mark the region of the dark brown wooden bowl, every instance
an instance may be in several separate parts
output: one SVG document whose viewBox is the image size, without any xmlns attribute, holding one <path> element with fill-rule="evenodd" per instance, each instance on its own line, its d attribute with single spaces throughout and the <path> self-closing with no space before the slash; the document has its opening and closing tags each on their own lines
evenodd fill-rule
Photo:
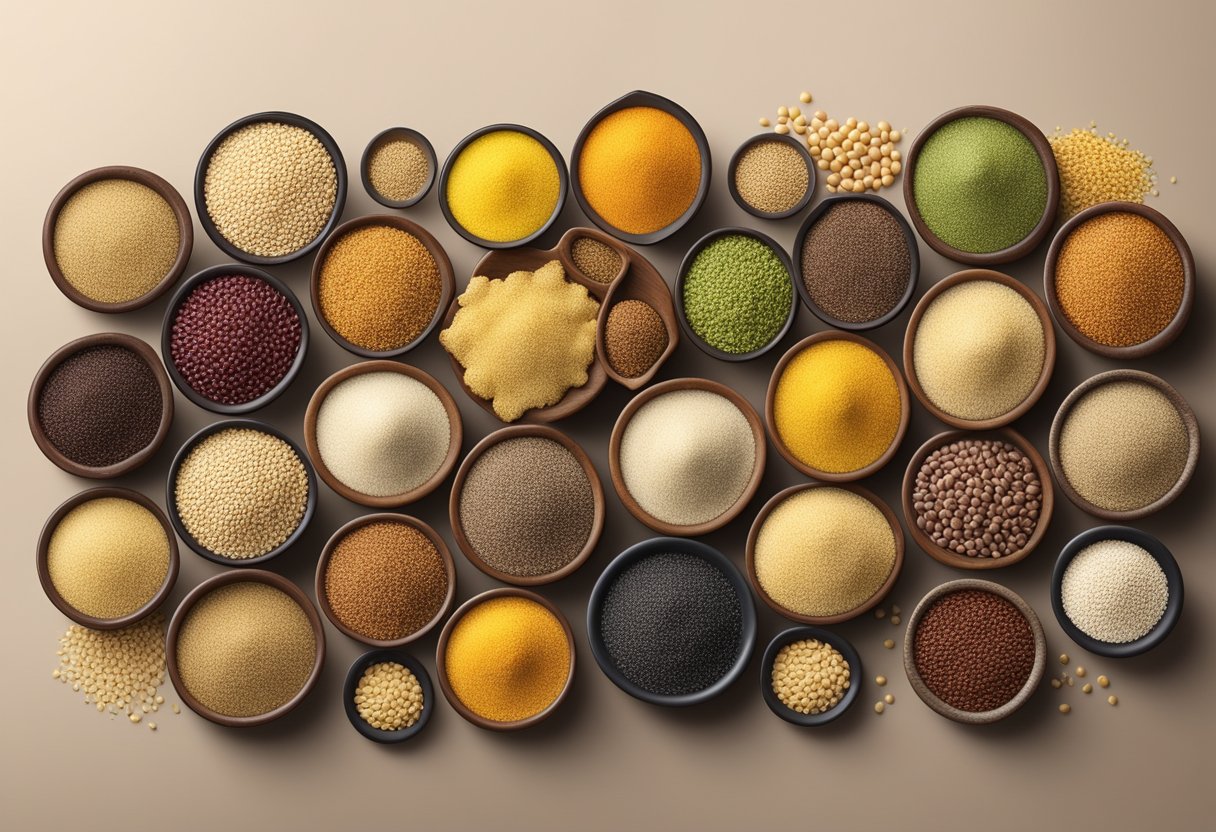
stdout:
<svg viewBox="0 0 1216 832">
<path fill-rule="evenodd" d="M 423 134 L 416 130 L 404 127 L 390 127 L 375 135 L 365 148 L 360 163 L 360 177 L 366 191 L 371 198 L 385 207 L 397 209 L 409 208 L 422 200 L 429 192 L 436 178 L 437 158 L 432 144 Z M 426 181 L 416 194 L 405 200 L 392 200 L 380 193 L 371 182 L 369 168 L 372 155 L 381 144 L 395 140 L 405 140 L 419 148 L 428 161 L 428 175 Z"/>
<path fill-rule="evenodd" d="M 867 489 L 852 483 L 805 483 L 786 488 L 775 495 L 763 506 L 750 527 L 745 550 L 747 578 L 757 596 L 771 608 L 786 618 L 803 624 L 816 625 L 831 625 L 850 620 L 877 606 L 888 594 L 900 575 L 904 561 L 905 541 L 899 522 L 894 512 L 883 500 Z M 817 488 L 834 488 L 849 491 L 866 499 L 880 511 L 890 526 L 895 540 L 895 559 L 890 573 L 882 585 L 872 596 L 859 606 L 846 612 L 828 616 L 808 616 L 786 608 L 773 599 L 762 587 L 755 571 L 755 549 L 761 529 L 773 510 L 784 501 L 798 493 Z"/>
<path fill-rule="evenodd" d="M 905 334 L 903 346 L 903 361 L 909 388 L 921 404 L 934 416 L 948 425 L 962 430 L 985 431 L 1005 426 L 1019 418 L 1031 409 L 1045 392 L 1053 372 L 1057 349 L 1055 334 L 1047 308 L 1041 299 L 1021 282 L 1003 273 L 985 269 L 967 269 L 953 274 L 932 286 L 918 302 L 912 313 Z M 951 287 L 974 280 L 995 282 L 1017 291 L 1030 305 L 1039 318 L 1044 334 L 1044 360 L 1039 380 L 1024 400 L 1016 407 L 1002 415 L 987 420 L 967 420 L 948 414 L 931 401 L 919 383 L 914 360 L 914 344 L 920 323 L 926 311 L 934 300 Z"/>
<path fill-rule="evenodd" d="M 605 498 L 602 484 L 592 461 L 583 448 L 563 433 L 547 425 L 515 425 L 499 429 L 482 439 L 467 455 L 458 470 L 450 493 L 449 504 L 450 525 L 458 547 L 470 562 L 484 573 L 502 582 L 520 586 L 534 586 L 553 582 L 566 577 L 581 567 L 590 557 L 597 545 L 603 529 L 605 517 Z M 594 507 L 592 527 L 583 547 L 573 560 L 559 570 L 535 576 L 522 576 L 504 572 L 485 562 L 477 552 L 464 530 L 460 506 L 464 486 L 471 469 L 485 452 L 504 441 L 523 437 L 534 437 L 555 441 L 570 452 L 580 464 L 590 483 Z"/>
<path fill-rule="evenodd" d="M 905 158 L 903 166 L 903 197 L 912 222 L 921 238 L 938 253 L 955 261 L 974 266 L 991 266 L 1012 262 L 1028 255 L 1045 239 L 1055 221 L 1059 205 L 1060 193 L 1059 176 L 1054 154 L 1046 137 L 1032 122 L 1017 114 L 1000 108 L 984 105 L 972 105 L 957 108 L 941 114 L 918 133 Z M 1034 145 L 1046 173 L 1047 198 L 1043 214 L 1033 230 L 1017 244 L 995 252 L 977 253 L 962 251 L 944 242 L 931 231 L 922 218 L 916 204 L 914 189 L 915 168 L 919 154 L 926 141 L 940 128 L 949 122 L 968 117 L 982 117 L 1002 121 L 1016 128 Z"/>
<path fill-rule="evenodd" d="M 315 607 L 303 591 L 288 579 L 266 570 L 253 569 L 228 571 L 215 575 L 195 587 L 182 601 L 171 619 L 166 639 L 166 664 L 169 675 L 177 694 L 188 707 L 203 718 L 224 727 L 249 727 L 270 722 L 283 716 L 298 707 L 315 685 L 321 674 L 325 656 L 325 635 L 321 619 Z M 199 702 L 188 690 L 182 680 L 177 661 L 177 647 L 181 628 L 194 606 L 211 591 L 237 582 L 254 582 L 266 584 L 285 593 L 300 605 L 310 622 L 315 639 L 316 651 L 312 673 L 294 697 L 279 707 L 263 714 L 245 717 L 233 717 L 218 713 Z"/>
<path fill-rule="evenodd" d="M 406 218 L 388 214 L 376 214 L 354 218 L 337 227 L 322 243 L 314 259 L 310 274 L 310 291 L 311 303 L 317 320 L 325 331 L 336 343 L 355 355 L 371 359 L 391 358 L 403 355 L 421 344 L 437 326 L 444 311 L 452 301 L 455 290 L 454 274 L 450 259 L 440 242 L 422 226 Z M 347 340 L 336 331 L 322 312 L 320 300 L 320 281 L 325 262 L 334 245 L 350 232 L 363 228 L 385 226 L 403 231 L 415 237 L 425 246 L 437 265 L 441 287 L 439 300 L 430 322 L 415 339 L 403 346 L 391 350 L 379 351 L 368 350 Z"/>
<path fill-rule="evenodd" d="M 1033 609 L 1020 595 L 999 584 L 979 579 L 958 579 L 940 585 L 928 592 L 916 606 L 907 623 L 903 647 L 903 664 L 910 684 L 922 701 L 938 714 L 960 723 L 973 725 L 994 723 L 1009 716 L 1023 706 L 1036 691 L 1043 677 L 1046 664 L 1046 640 L 1039 620 Z M 999 708 L 984 712 L 972 712 L 953 707 L 936 696 L 925 684 L 915 665 L 915 635 L 920 622 L 930 607 L 943 596 L 962 590 L 974 590 L 988 592 L 1010 601 L 1029 622 L 1035 645 L 1035 656 L 1030 675 L 1017 695 Z"/>
<path fill-rule="evenodd" d="M 27 400 L 27 419 L 32 436 L 42 453 L 59 468 L 73 475 L 95 479 L 109 479 L 131 472 L 146 463 L 160 448 L 168 435 L 174 416 L 173 390 L 159 357 L 147 343 L 133 336 L 120 333 L 99 333 L 74 340 L 56 350 L 41 366 L 32 383 Z M 151 442 L 141 450 L 121 462 L 109 466 L 91 467 L 78 464 L 65 456 L 50 440 L 42 426 L 39 411 L 39 404 L 44 387 L 52 373 L 67 359 L 83 350 L 100 346 L 118 346 L 131 350 L 147 364 L 156 379 L 161 397 L 161 412 L 158 430 Z"/>
<path fill-rule="evenodd" d="M 751 215 L 761 219 L 781 219 L 795 215 L 809 205 L 814 195 L 817 179 L 817 167 L 804 142 L 789 134 L 780 134 L 770 131 L 753 136 L 743 142 L 732 155 L 728 167 L 727 182 L 729 193 L 738 206 Z M 778 142 L 787 144 L 795 149 L 803 160 L 808 172 L 808 185 L 805 195 L 792 207 L 784 211 L 776 212 L 763 211 L 747 202 L 739 192 L 736 179 L 737 169 L 742 158 L 750 148 L 766 142 Z"/>
<path fill-rule="evenodd" d="M 436 673 L 442 692 L 449 703 L 464 719 L 481 728 L 502 732 L 521 730 L 537 724 L 550 717 L 567 697 L 574 678 L 576 659 L 576 645 L 568 620 L 557 606 L 539 594 L 525 589 L 513 587 L 504 587 L 486 591 L 471 598 L 462 604 L 445 623 L 439 638 L 436 651 Z M 569 673 L 564 688 L 549 706 L 542 711 L 528 718 L 511 722 L 501 722 L 488 719 L 470 710 L 456 695 L 448 679 L 446 664 L 446 651 L 452 632 L 459 621 L 470 611 L 484 602 L 501 597 L 519 597 L 538 603 L 554 615 L 560 624 L 566 636 L 570 659 Z"/>
<path fill-rule="evenodd" d="M 162 605 L 173 589 L 179 571 L 180 561 L 176 537 L 164 512 L 146 495 L 130 489 L 118 487 L 94 487 L 76 494 L 57 507 L 44 524 L 37 544 L 36 563 L 39 580 L 47 597 L 63 614 L 76 623 L 93 630 L 114 630 L 127 627 L 147 617 Z M 68 513 L 82 504 L 101 498 L 118 498 L 134 502 L 150 511 L 159 522 L 168 540 L 169 559 L 167 572 L 161 587 L 145 605 L 129 615 L 112 619 L 97 618 L 81 612 L 70 605 L 60 594 L 52 582 L 49 571 L 49 548 L 52 536 L 59 524 Z"/>
<path fill-rule="evenodd" d="M 927 440 L 913 455 L 906 470 L 902 486 L 902 508 L 909 534 L 921 549 L 935 560 L 945 565 L 966 570 L 983 570 L 1004 568 L 1024 560 L 1040 543 L 1048 528 L 1054 510 L 1054 489 L 1050 468 L 1031 442 L 1010 427 L 988 432 L 949 431 L 941 433 Z M 1040 515 L 1033 531 L 1025 546 L 1012 554 L 997 558 L 960 555 L 937 545 L 917 524 L 917 515 L 913 505 L 913 493 L 918 473 L 928 456 L 936 450 L 954 442 L 966 439 L 986 439 L 1002 441 L 1014 446 L 1027 456 L 1038 476 L 1042 490 Z"/>
<path fill-rule="evenodd" d="M 908 388 L 898 366 L 883 349 L 873 342 L 852 332 L 830 330 L 813 334 L 800 341 L 787 351 L 775 366 L 766 392 L 765 411 L 765 421 L 768 427 L 768 434 L 774 445 L 787 462 L 802 474 L 825 482 L 844 483 L 862 479 L 876 472 L 886 465 L 896 453 L 906 433 L 909 424 L 911 407 Z M 848 341 L 868 348 L 881 358 L 894 377 L 899 392 L 901 414 L 896 433 L 886 451 L 870 464 L 851 472 L 835 473 L 822 471 L 804 463 L 793 454 L 779 434 L 775 422 L 775 398 L 779 382 L 789 363 L 799 354 L 812 345 L 833 340 Z"/>
<path fill-rule="evenodd" d="M 737 517 L 756 494 L 765 469 L 767 450 L 763 424 L 758 414 L 747 399 L 734 390 L 718 382 L 701 378 L 678 378 L 664 381 L 642 391 L 627 404 L 617 419 L 610 438 L 609 459 L 612 483 L 621 502 L 634 517 L 649 528 L 662 534 L 679 537 L 697 537 L 723 527 Z M 734 505 L 715 518 L 696 525 L 677 525 L 664 522 L 646 512 L 630 494 L 625 484 L 620 462 L 621 444 L 626 427 L 635 414 L 648 402 L 664 394 L 682 390 L 702 390 L 722 396 L 737 407 L 749 423 L 755 444 L 755 461 L 751 478 Z"/>
<path fill-rule="evenodd" d="M 304 439 L 307 452 L 320 478 L 339 495 L 357 504 L 380 509 L 396 508 L 415 502 L 433 492 L 451 472 L 459 455 L 463 439 L 463 425 L 459 410 L 450 393 L 433 377 L 421 369 L 395 361 L 380 360 L 363 362 L 345 367 L 331 375 L 319 386 L 310 399 L 304 416 Z M 440 400 L 449 419 L 450 435 L 448 451 L 441 465 L 431 477 L 416 488 L 402 494 L 386 496 L 372 496 L 356 491 L 339 480 L 326 465 L 320 451 L 316 431 L 319 411 L 327 395 L 341 383 L 355 376 L 376 372 L 393 372 L 416 380 L 426 385 Z"/>
<path fill-rule="evenodd" d="M 432 630 L 450 610 L 455 597 L 457 577 L 453 558 L 441 535 L 432 527 L 418 518 L 393 512 L 364 515 L 351 520 L 336 530 L 323 547 L 316 567 L 314 589 L 318 607 L 338 630 L 355 640 L 373 647 L 386 648 L 400 647 L 417 640 Z M 445 598 L 435 616 L 419 629 L 400 638 L 387 640 L 368 637 L 346 626 L 333 611 L 326 592 L 326 577 L 330 561 L 339 544 L 350 534 L 366 526 L 381 522 L 398 524 L 412 527 L 424 535 L 436 548 L 444 564 L 447 576 L 448 588 Z"/>
<path fill-rule="evenodd" d="M 42 232 L 42 248 L 44 260 L 49 273 L 57 288 L 71 301 L 91 311 L 107 313 L 123 313 L 145 306 L 166 292 L 177 280 L 186 269 L 193 247 L 193 221 L 184 200 L 175 188 L 160 176 L 140 168 L 128 166 L 108 166 L 94 169 L 81 174 L 65 185 L 53 199 L 44 220 Z M 176 258 L 169 271 L 156 286 L 142 296 L 119 303 L 100 302 L 88 297 L 69 283 L 59 266 L 54 251 L 55 227 L 60 213 L 70 198 L 86 185 L 109 179 L 121 179 L 133 181 L 152 189 L 169 204 L 175 216 L 179 233 L 179 244 Z"/>
<path fill-rule="evenodd" d="M 1087 513 L 1108 521 L 1128 521 L 1142 518 L 1157 512 L 1174 501 L 1187 486 L 1197 467 L 1200 449 L 1199 423 L 1191 407 L 1178 391 L 1162 379 L 1149 373 L 1128 369 L 1117 369 L 1097 374 L 1082 382 L 1062 402 L 1052 422 L 1048 442 L 1049 458 L 1060 489 L 1072 503 Z M 1137 509 L 1118 511 L 1101 508 L 1079 495 L 1064 474 L 1059 455 L 1059 444 L 1064 424 L 1073 407 L 1089 393 L 1101 385 L 1119 381 L 1132 381 L 1147 384 L 1164 394 L 1176 408 L 1188 434 L 1190 445 L 1187 460 L 1179 478 L 1172 488 L 1155 502 Z"/>
<path fill-rule="evenodd" d="M 1066 222 L 1055 235 L 1048 251 L 1044 267 L 1044 293 L 1049 310 L 1056 323 L 1064 333 L 1090 352 L 1112 359 L 1137 359 L 1153 354 L 1172 343 L 1186 326 L 1194 304 L 1196 272 L 1193 254 L 1187 242 L 1177 227 L 1158 211 L 1142 204 L 1125 202 L 1108 202 L 1094 205 L 1080 212 Z M 1170 323 L 1158 333 L 1144 342 L 1124 347 L 1111 346 L 1093 340 L 1079 330 L 1069 319 L 1060 304 L 1056 288 L 1056 270 L 1060 254 L 1067 239 L 1078 227 L 1093 218 L 1108 213 L 1131 213 L 1148 219 L 1164 232 L 1178 250 L 1183 266 L 1183 294 L 1178 309 Z"/>
</svg>

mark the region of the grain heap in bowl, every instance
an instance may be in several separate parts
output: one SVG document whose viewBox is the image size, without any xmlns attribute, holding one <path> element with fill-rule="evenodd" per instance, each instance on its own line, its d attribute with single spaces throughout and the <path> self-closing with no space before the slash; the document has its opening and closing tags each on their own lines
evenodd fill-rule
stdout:
<svg viewBox="0 0 1216 832">
<path fill-rule="evenodd" d="M 1064 612 L 1074 626 L 1091 639 L 1109 644 L 1125 644 L 1139 640 L 1153 631 L 1164 617 L 1171 595 L 1169 580 L 1155 557 L 1143 547 L 1126 540 L 1107 539 L 1092 543 L 1074 556 L 1064 571 L 1060 592 Z"/>
<path fill-rule="evenodd" d="M 431 153 L 413 136 L 391 132 L 388 136 L 375 143 L 369 152 L 366 164 L 367 180 L 378 195 L 389 202 L 402 203 L 414 200 L 428 183 L 432 174 Z"/>
<path fill-rule="evenodd" d="M 422 717 L 423 709 L 428 707 L 420 681 L 411 670 L 398 662 L 385 661 L 371 664 L 365 668 L 356 688 L 354 699 L 358 715 L 371 727 L 384 731 L 402 731 L 415 725 Z"/>
<path fill-rule="evenodd" d="M 749 143 L 735 162 L 734 177 L 735 189 L 742 200 L 755 211 L 764 214 L 787 214 L 799 205 L 812 185 L 807 159 L 793 143 L 782 140 L 770 138 Z"/>
<path fill-rule="evenodd" d="M 847 659 L 832 645 L 814 638 L 807 638 L 791 642 L 781 647 L 773 662 L 770 679 L 773 691 L 784 706 L 799 714 L 812 715 L 824 714 L 839 705 L 852 685 L 852 670 Z"/>
<path fill-rule="evenodd" d="M 571 246 L 571 258 L 579 271 L 595 282 L 606 284 L 610 283 L 620 274 L 623 264 L 622 256 L 608 244 L 593 237 L 583 236 L 574 240 Z"/>
<path fill-rule="evenodd" d="M 667 328 L 660 314 L 649 304 L 639 299 L 625 299 L 614 304 L 610 309 L 604 328 L 604 341 L 606 358 L 611 368 L 623 378 L 636 378 L 642 376 L 661 358 L 669 343 Z"/>
<path fill-rule="evenodd" d="M 493 243 L 508 243 L 534 236 L 550 222 L 560 201 L 562 180 L 558 165 L 548 147 L 537 138 L 519 130 L 499 129 L 482 134 L 459 150 L 446 171 L 446 192 L 442 195 L 456 224 L 474 236 Z"/>
</svg>

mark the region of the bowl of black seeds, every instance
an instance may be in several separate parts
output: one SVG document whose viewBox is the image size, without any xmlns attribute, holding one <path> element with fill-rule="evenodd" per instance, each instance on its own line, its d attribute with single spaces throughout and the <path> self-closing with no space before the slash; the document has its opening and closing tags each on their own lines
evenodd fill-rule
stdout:
<svg viewBox="0 0 1216 832">
<path fill-rule="evenodd" d="M 745 670 L 754 647 L 757 632 L 756 609 L 744 576 L 721 552 L 703 543 L 682 538 L 662 537 L 639 542 L 618 555 L 601 574 L 590 595 L 587 618 L 588 637 L 593 655 L 604 674 L 621 689 L 642 701 L 665 706 L 685 706 L 704 702 L 724 692 Z"/>
</svg>

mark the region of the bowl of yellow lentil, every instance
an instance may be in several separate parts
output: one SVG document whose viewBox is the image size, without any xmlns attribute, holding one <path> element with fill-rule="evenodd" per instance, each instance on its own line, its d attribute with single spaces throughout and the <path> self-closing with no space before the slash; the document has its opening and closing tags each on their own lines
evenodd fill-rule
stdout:
<svg viewBox="0 0 1216 832">
<path fill-rule="evenodd" d="M 389 744 L 401 742 L 417 736 L 427 725 L 435 708 L 434 690 L 429 673 L 418 659 L 401 650 L 381 649 L 363 653 L 349 668 L 343 688 L 344 709 L 351 724 L 361 735 L 375 742 Z"/>
<path fill-rule="evenodd" d="M 827 724 L 838 718 L 854 704 L 861 686 L 863 675 L 861 660 L 852 644 L 842 636 L 818 627 L 802 626 L 787 629 L 778 634 L 769 642 L 762 659 L 760 679 L 762 698 L 775 715 L 793 724 L 807 727 Z"/>
<path fill-rule="evenodd" d="M 420 202 L 429 192 L 436 177 L 437 160 L 433 146 L 422 133 L 407 127 L 390 127 L 377 134 L 368 144 L 361 159 L 360 172 L 365 191 L 377 202 L 386 207 L 398 209 L 408 208 Z"/>
</svg>

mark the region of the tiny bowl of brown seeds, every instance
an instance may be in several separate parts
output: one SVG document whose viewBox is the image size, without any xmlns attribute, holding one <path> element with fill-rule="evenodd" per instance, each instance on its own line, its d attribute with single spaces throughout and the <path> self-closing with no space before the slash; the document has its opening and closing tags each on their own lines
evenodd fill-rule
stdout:
<svg viewBox="0 0 1216 832">
<path fill-rule="evenodd" d="M 413 738 L 426 727 L 435 708 L 434 688 L 429 673 L 419 660 L 404 651 L 382 649 L 365 652 L 351 666 L 346 676 L 343 691 L 344 709 L 353 727 L 366 738 L 378 743 L 393 744 Z"/>
<path fill-rule="evenodd" d="M 794 136 L 765 132 L 745 140 L 730 158 L 727 181 L 728 189 L 735 202 L 746 212 L 761 219 L 780 219 L 792 216 L 805 208 L 813 198 L 816 184 L 816 166 L 805 144 Z"/>
<path fill-rule="evenodd" d="M 390 127 L 377 134 L 368 144 L 361 158 L 360 173 L 365 190 L 377 202 L 389 208 L 402 209 L 410 207 L 421 201 L 431 189 L 436 177 L 437 159 L 433 146 L 422 133 L 407 127 Z"/>
<path fill-rule="evenodd" d="M 860 657 L 852 645 L 845 638 L 822 628 L 807 626 L 800 626 L 785 630 L 774 637 L 766 647 L 761 665 L 760 683 L 763 700 L 776 715 L 793 724 L 801 726 L 820 726 L 835 720 L 852 706 L 857 697 L 863 675 Z"/>
</svg>

